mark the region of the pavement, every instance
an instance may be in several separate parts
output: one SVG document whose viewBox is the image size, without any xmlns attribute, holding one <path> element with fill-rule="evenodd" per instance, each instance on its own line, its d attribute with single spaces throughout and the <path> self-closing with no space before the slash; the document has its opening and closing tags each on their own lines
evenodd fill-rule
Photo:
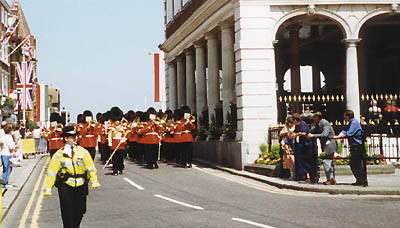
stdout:
<svg viewBox="0 0 400 228">
<path fill-rule="evenodd" d="M 22 190 L 33 171 L 41 159 L 45 157 L 42 155 L 38 155 L 36 156 L 31 156 L 27 159 L 23 159 L 21 167 L 13 167 L 12 171 L 9 178 L 9 184 L 13 186 L 7 189 L 3 194 L 2 203 L 2 216 L 3 220 L 7 214 Z"/>
<path fill-rule="evenodd" d="M 299 182 L 291 180 L 265 176 L 245 171 L 241 171 L 231 168 L 224 167 L 217 164 L 199 159 L 194 159 L 198 162 L 204 165 L 232 174 L 252 179 L 283 189 L 287 189 L 310 192 L 317 192 L 333 194 L 344 194 L 367 195 L 400 195 L 400 169 L 396 169 L 395 174 L 390 174 L 368 175 L 369 187 L 355 186 L 350 185 L 356 181 L 353 176 L 336 176 L 337 185 L 323 185 L 322 182 L 326 181 L 326 177 L 321 176 L 319 184 L 312 184 L 302 181 Z"/>
</svg>

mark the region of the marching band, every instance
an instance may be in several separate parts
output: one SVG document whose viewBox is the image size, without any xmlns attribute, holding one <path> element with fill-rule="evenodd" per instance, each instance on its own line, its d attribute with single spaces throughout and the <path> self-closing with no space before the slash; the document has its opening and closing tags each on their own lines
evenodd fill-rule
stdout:
<svg viewBox="0 0 400 228">
<path fill-rule="evenodd" d="M 110 110 L 104 113 L 97 113 L 94 121 L 92 111 L 87 110 L 78 115 L 77 122 L 74 129 L 77 133 L 77 141 L 78 145 L 88 150 L 93 160 L 95 159 L 96 151 L 100 154 L 100 159 L 106 167 L 112 164 L 113 175 L 122 175 L 124 167 L 124 159 L 129 158 L 138 164 L 143 165 L 149 169 L 158 169 L 157 161 L 163 160 L 169 164 L 184 168 L 192 167 L 193 145 L 194 138 L 193 131 L 196 130 L 196 118 L 192 115 L 189 107 L 185 106 L 174 111 L 169 110 L 156 112 L 155 108 L 150 108 L 145 112 L 139 111 L 135 112 L 131 110 L 125 114 L 118 107 L 114 107 Z M 61 136 L 64 123 L 61 117 L 57 114 L 53 113 L 51 117 L 51 127 L 43 132 L 46 138 L 49 142 L 49 150 L 51 155 L 64 146 L 63 141 Z"/>
</svg>

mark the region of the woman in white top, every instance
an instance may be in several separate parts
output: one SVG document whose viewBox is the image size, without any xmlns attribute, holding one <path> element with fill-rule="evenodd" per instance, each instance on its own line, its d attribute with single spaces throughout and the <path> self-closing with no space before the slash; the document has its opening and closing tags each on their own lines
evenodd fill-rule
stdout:
<svg viewBox="0 0 400 228">
<path fill-rule="evenodd" d="M 16 149 L 17 157 L 15 166 L 20 167 L 23 159 L 22 142 L 22 137 L 20 133 L 20 129 L 19 125 L 15 125 L 14 123 L 13 128 L 14 129 L 12 133 L 12 134 L 14 141 L 16 145 Z"/>
<path fill-rule="evenodd" d="M 15 143 L 11 134 L 12 132 L 12 125 L 8 124 L 4 127 L 4 130 L 5 134 L 0 136 L 0 140 L 1 148 L 0 152 L 3 165 L 3 170 L 2 179 L 4 183 L 3 188 L 6 188 L 10 174 L 12 170 L 12 168 L 10 162 L 11 154 L 15 151 L 16 147 Z"/>
</svg>

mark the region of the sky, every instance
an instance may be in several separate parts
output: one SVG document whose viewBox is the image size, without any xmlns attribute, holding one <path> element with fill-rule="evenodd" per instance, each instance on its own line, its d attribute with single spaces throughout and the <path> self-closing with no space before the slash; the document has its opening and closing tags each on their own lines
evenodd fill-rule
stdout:
<svg viewBox="0 0 400 228">
<path fill-rule="evenodd" d="M 160 103 L 153 103 L 154 95 L 153 57 L 149 53 L 159 52 L 158 45 L 164 41 L 164 13 L 162 0 L 120 0 L 116 1 L 96 0 L 20 0 L 23 10 L 31 31 L 37 40 L 38 78 L 39 82 L 47 83 L 61 90 L 61 106 L 70 111 L 72 120 L 76 120 L 76 115 L 87 109 L 91 110 L 94 115 L 98 112 L 104 112 L 117 105 L 125 112 L 129 110 L 144 110 L 145 100 L 148 106 L 160 107 Z M 10 5 L 13 0 L 9 0 Z"/>
</svg>

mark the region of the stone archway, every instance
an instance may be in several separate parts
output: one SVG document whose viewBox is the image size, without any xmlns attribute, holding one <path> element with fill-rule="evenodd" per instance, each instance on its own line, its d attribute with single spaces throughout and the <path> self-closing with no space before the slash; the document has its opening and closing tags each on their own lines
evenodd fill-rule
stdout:
<svg viewBox="0 0 400 228">
<path fill-rule="evenodd" d="M 344 102 L 336 102 L 322 103 L 322 101 L 303 99 L 314 96 L 330 96 L 341 97 L 345 92 L 345 83 L 346 49 L 342 41 L 347 37 L 346 29 L 338 22 L 329 17 L 320 14 L 306 15 L 302 14 L 297 16 L 289 18 L 285 21 L 281 23 L 276 33 L 275 55 L 276 71 L 278 106 L 278 121 L 283 122 L 287 114 L 298 112 L 301 113 L 306 110 L 315 111 L 321 111 L 327 114 L 327 118 L 333 120 L 342 118 L 342 110 L 344 110 Z M 313 70 L 313 89 L 312 93 L 305 93 L 301 91 L 300 67 L 307 65 L 312 66 Z M 285 91 L 283 87 L 285 73 L 289 68 L 291 71 L 291 92 Z M 326 78 L 326 88 L 322 91 L 320 79 L 321 71 Z M 282 100 L 282 97 L 297 97 L 294 101 L 290 102 Z M 302 97 L 299 102 L 299 97 Z"/>
<path fill-rule="evenodd" d="M 372 99 L 371 94 L 375 95 L 373 98 L 383 110 L 387 100 L 389 100 L 398 106 L 400 101 L 400 89 L 398 85 L 400 84 L 400 14 L 396 13 L 378 11 L 367 16 L 356 30 L 360 39 L 358 56 L 359 62 L 360 85 L 361 93 L 364 98 L 361 102 L 361 113 L 364 117 L 368 117 L 368 108 Z M 365 98 L 368 93 L 370 99 Z"/>
</svg>

